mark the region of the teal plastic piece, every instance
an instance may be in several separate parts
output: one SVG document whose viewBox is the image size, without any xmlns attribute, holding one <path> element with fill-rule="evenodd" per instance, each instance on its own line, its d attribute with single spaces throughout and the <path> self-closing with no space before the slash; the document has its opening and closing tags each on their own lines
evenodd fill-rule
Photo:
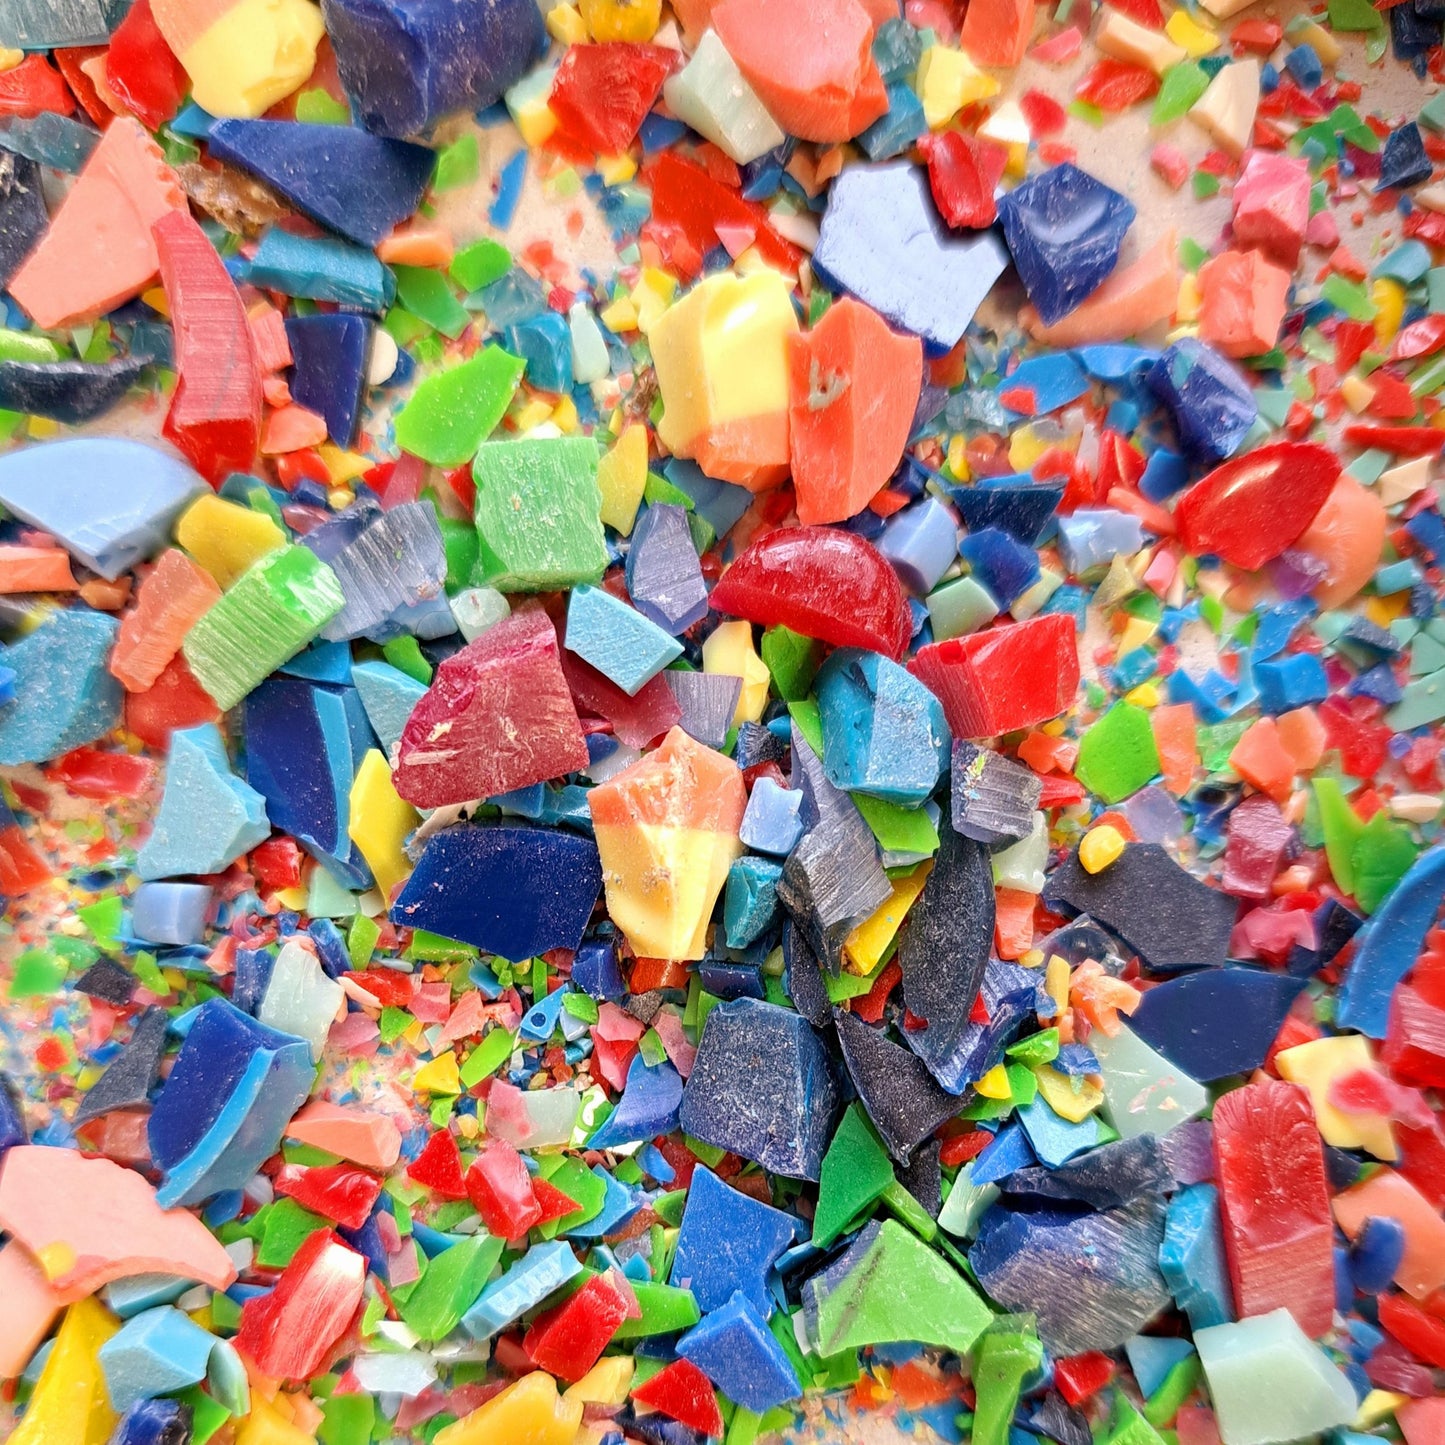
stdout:
<svg viewBox="0 0 1445 1445">
<path fill-rule="evenodd" d="M 633 697 L 649 681 L 683 653 L 682 645 L 640 612 L 602 588 L 580 585 L 571 592 L 568 604 L 565 645 L 628 695 Z"/>
<path fill-rule="evenodd" d="M 1233 1321 L 1232 1293 L 1222 1239 L 1217 1188 L 1209 1183 L 1188 1186 L 1169 1201 L 1159 1259 L 1160 1269 L 1180 1309 L 1185 1312 L 1195 1330 Z"/>
<path fill-rule="evenodd" d="M 120 723 L 124 693 L 106 666 L 119 626 L 114 618 L 91 610 L 69 609 L 57 611 L 34 631 L 0 653 L 0 664 L 13 672 L 14 700 L 0 708 L 0 765 L 11 766 L 44 762 L 99 738 Z"/>
<path fill-rule="evenodd" d="M 1112 1038 L 1097 1030 L 1089 1042 L 1100 1064 L 1105 1099 L 1104 1106 L 1105 1119 L 1125 1140 L 1151 1132 L 1160 1136 L 1203 1113 L 1210 1100 L 1204 1087 L 1138 1038 L 1127 1026 L 1123 1024 Z"/>
<path fill-rule="evenodd" d="M 254 256 L 245 269 L 244 279 L 253 285 L 291 296 L 357 307 L 379 315 L 391 305 L 395 295 L 395 281 L 390 271 L 372 253 L 333 238 L 309 238 L 296 236 L 273 225 L 266 232 Z"/>
<path fill-rule="evenodd" d="M 406 723 L 417 703 L 427 691 L 427 687 L 389 664 L 381 661 L 369 661 L 353 665 L 352 677 L 368 719 L 383 749 L 388 755 L 399 740 Z"/>
<path fill-rule="evenodd" d="M 136 1315 L 100 1347 L 98 1356 L 112 1407 L 121 1414 L 136 1402 L 177 1391 L 204 1379 L 215 1338 L 175 1307 L 166 1305 Z"/>
<path fill-rule="evenodd" d="M 782 875 L 782 864 L 755 856 L 746 856 L 735 861 L 730 868 L 724 894 L 724 921 L 728 948 L 744 949 L 767 928 L 777 910 L 777 885 Z"/>
</svg>

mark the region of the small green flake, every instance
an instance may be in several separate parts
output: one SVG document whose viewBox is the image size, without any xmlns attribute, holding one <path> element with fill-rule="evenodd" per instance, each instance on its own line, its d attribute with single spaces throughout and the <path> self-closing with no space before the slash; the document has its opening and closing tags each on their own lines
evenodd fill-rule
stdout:
<svg viewBox="0 0 1445 1445">
<path fill-rule="evenodd" d="M 397 265 L 393 267 L 397 282 L 397 294 L 401 304 L 436 330 L 453 339 L 460 337 L 472 320 L 470 315 L 457 299 L 444 276 L 438 271 L 422 267 Z"/>
<path fill-rule="evenodd" d="M 439 151 L 432 180 L 432 192 L 439 193 L 469 185 L 478 179 L 480 172 L 480 150 L 477 134 L 469 132 Z M 477 288 L 468 285 L 468 290 Z"/>
<path fill-rule="evenodd" d="M 1220 178 L 1212 173 L 1204 170 L 1197 170 L 1192 174 L 1191 183 L 1194 196 L 1198 200 L 1209 199 L 1218 193 L 1221 185 Z"/>
<path fill-rule="evenodd" d="M 382 652 L 389 663 L 416 681 L 429 685 L 433 674 L 432 666 L 422 653 L 416 638 L 409 633 L 385 643 Z"/>
<path fill-rule="evenodd" d="M 487 345 L 465 361 L 424 378 L 395 419 L 396 443 L 404 450 L 434 465 L 453 467 L 471 460 L 506 412 L 522 376 L 525 363 L 496 345 Z"/>
<path fill-rule="evenodd" d="M 812 1243 L 820 1248 L 827 1248 L 845 1231 L 851 1222 L 880 1199 L 894 1182 L 894 1173 L 889 1156 L 859 1103 L 855 1101 L 844 1113 L 823 1160 L 817 1206 L 813 1221 Z"/>
<path fill-rule="evenodd" d="M 77 916 L 95 939 L 103 944 L 111 943 L 117 938 L 124 918 L 124 904 L 119 894 L 111 894 L 77 910 Z"/>
<path fill-rule="evenodd" d="M 482 239 L 466 247 L 455 255 L 448 270 L 452 279 L 468 293 L 477 291 L 500 279 L 512 268 L 513 260 L 511 253 L 505 246 L 491 239 Z"/>
<path fill-rule="evenodd" d="M 69 972 L 66 962 L 53 953 L 40 949 L 30 949 L 20 954 L 14 961 L 7 996 L 12 1000 L 47 996 L 57 992 Z"/>
<path fill-rule="evenodd" d="M 405 1322 L 423 1342 L 439 1340 L 456 1328 L 462 1316 L 475 1302 L 500 1258 L 504 1241 L 487 1233 L 462 1240 L 429 1259 L 424 1274 L 401 1312 Z"/>
<path fill-rule="evenodd" d="M 1080 744 L 1077 773 L 1082 783 L 1110 804 L 1120 802 L 1143 786 L 1159 772 L 1160 762 L 1148 712 L 1139 707 L 1123 701 L 1117 703 L 1087 731 Z"/>
<path fill-rule="evenodd" d="M 1164 73 L 1159 91 L 1155 98 L 1150 120 L 1151 126 L 1164 126 L 1183 116 L 1200 98 L 1208 87 L 1211 79 L 1197 62 L 1186 60 L 1170 67 Z"/>
<path fill-rule="evenodd" d="M 344 103 L 336 100 L 323 89 L 312 88 L 301 92 L 296 97 L 295 117 L 298 122 L 312 124 L 347 125 L 350 120 L 349 107 Z"/>
<path fill-rule="evenodd" d="M 760 654 L 772 677 L 774 687 L 783 701 L 792 702 L 806 698 L 821 661 L 821 646 L 813 639 L 805 637 L 781 625 L 765 629 L 761 641 Z"/>
<path fill-rule="evenodd" d="M 289 1198 L 282 1197 L 266 1208 L 264 1227 L 256 1254 L 256 1263 L 264 1268 L 284 1268 L 307 1239 L 318 1230 L 328 1228 L 328 1221 Z"/>
</svg>

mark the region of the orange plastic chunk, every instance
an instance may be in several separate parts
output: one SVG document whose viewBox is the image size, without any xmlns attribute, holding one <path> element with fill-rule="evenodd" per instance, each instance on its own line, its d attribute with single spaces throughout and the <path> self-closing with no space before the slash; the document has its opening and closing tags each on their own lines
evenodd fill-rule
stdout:
<svg viewBox="0 0 1445 1445">
<path fill-rule="evenodd" d="M 1183 703 L 1162 706 L 1152 710 L 1151 721 L 1155 744 L 1160 758 L 1162 778 L 1167 789 L 1178 796 L 1184 794 L 1192 784 L 1195 769 L 1198 763 L 1196 727 L 1192 704 Z"/>
<path fill-rule="evenodd" d="M 1312 523 L 1298 539 L 1294 547 L 1319 559 L 1327 566 L 1325 576 L 1312 595 L 1323 610 L 1339 607 L 1355 596 L 1375 572 L 1387 527 L 1386 511 L 1378 496 L 1347 474 L 1342 474 Z"/>
<path fill-rule="evenodd" d="M 1256 356 L 1275 347 L 1287 307 L 1290 272 L 1266 259 L 1260 252 L 1227 250 L 1201 267 L 1197 276 L 1200 289 L 1200 334 L 1203 340 L 1227 356 L 1238 358 Z"/>
<path fill-rule="evenodd" d="M 65 1304 L 65 1297 L 48 1283 L 32 1255 L 17 1241 L 12 1239 L 0 1247 L 0 1300 L 4 1300 L 4 1308 L 0 1310 L 0 1380 L 14 1379 L 21 1373 Z"/>
<path fill-rule="evenodd" d="M 169 211 L 186 210 L 186 198 L 161 151 L 135 119 L 119 116 L 109 125 L 42 239 L 9 284 L 12 296 L 42 329 L 55 329 L 98 317 L 140 294 L 158 275 L 159 259 L 151 227 Z"/>
<path fill-rule="evenodd" d="M 58 548 L 17 545 L 0 545 L 0 594 L 46 591 L 76 591 L 79 586 L 71 571 L 68 553 Z"/>
<path fill-rule="evenodd" d="M 1015 67 L 1021 62 L 1032 35 L 1035 18 L 1035 0 L 970 0 L 960 36 L 961 46 L 977 65 L 987 67 Z"/>
<path fill-rule="evenodd" d="M 352 1106 L 340 1106 L 318 1099 L 310 1102 L 294 1117 L 286 1129 L 286 1137 L 322 1149 L 339 1157 L 367 1168 L 389 1170 L 398 1160 L 401 1142 L 400 1130 L 390 1116 Z"/>
<path fill-rule="evenodd" d="M 1054 347 L 1068 347 L 1112 341 L 1138 336 L 1155 326 L 1172 320 L 1180 286 L 1176 237 L 1171 230 L 1133 262 L 1114 271 L 1101 286 L 1070 313 L 1051 326 L 1044 326 L 1032 306 L 1026 306 L 1021 313 L 1026 330 L 1037 340 Z"/>
<path fill-rule="evenodd" d="M 139 585 L 135 606 L 123 617 L 109 665 L 110 671 L 130 693 L 149 690 L 179 649 L 186 634 L 221 596 L 221 590 L 213 578 L 179 549 L 169 549 Z"/>
<path fill-rule="evenodd" d="M 1261 717 L 1242 735 L 1229 757 L 1229 764 L 1244 781 L 1282 803 L 1290 795 L 1296 766 L 1293 756 L 1281 741 L 1276 721 L 1270 717 Z"/>
<path fill-rule="evenodd" d="M 784 130 L 801 139 L 824 143 L 850 140 L 889 109 L 883 80 L 871 52 L 873 25 L 868 12 L 857 0 L 726 0 L 713 6 L 712 22 L 717 35 L 772 117 Z"/>
<path fill-rule="evenodd" d="M 855 516 L 889 480 L 907 443 L 922 380 L 922 343 L 917 337 L 896 335 L 871 308 L 849 297 L 834 304 L 811 332 L 788 337 L 791 466 L 799 520 L 805 524 L 839 522 Z"/>
<path fill-rule="evenodd" d="M 1280 743 L 1291 756 L 1297 773 L 1310 773 L 1319 763 L 1325 750 L 1327 735 L 1323 724 L 1312 707 L 1302 707 L 1280 715 L 1276 720 Z"/>
<path fill-rule="evenodd" d="M 995 951 L 1000 959 L 1010 960 L 1019 958 L 1032 947 L 1033 941 L 1036 896 L 1025 891 L 1000 887 L 995 888 Z"/>
<path fill-rule="evenodd" d="M 1413 1184 L 1390 1168 L 1383 1168 L 1370 1177 L 1335 1196 L 1332 1204 L 1337 1223 L 1352 1241 L 1370 1217 L 1393 1217 L 1405 1231 L 1405 1249 L 1394 1277 L 1397 1284 L 1416 1299 L 1423 1300 L 1445 1284 L 1445 1221 Z"/>
</svg>

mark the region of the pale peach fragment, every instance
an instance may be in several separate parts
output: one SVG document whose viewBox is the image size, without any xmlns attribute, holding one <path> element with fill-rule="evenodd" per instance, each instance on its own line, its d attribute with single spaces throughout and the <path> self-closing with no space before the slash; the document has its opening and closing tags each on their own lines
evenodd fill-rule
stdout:
<svg viewBox="0 0 1445 1445">
<path fill-rule="evenodd" d="M 136 606 L 123 617 L 109 669 L 129 692 L 144 692 L 150 688 L 180 648 L 181 642 L 198 620 L 221 598 L 221 590 L 213 578 L 179 549 L 168 550 L 141 583 L 136 596 Z"/>
<path fill-rule="evenodd" d="M 1134 261 L 1114 272 L 1095 292 L 1053 326 L 1044 326 L 1032 306 L 1023 307 L 1022 320 L 1030 335 L 1046 345 L 1062 348 L 1107 342 L 1138 336 L 1173 317 L 1179 286 L 1176 237 L 1171 230 Z"/>
<path fill-rule="evenodd" d="M 286 1138 L 318 1148 L 364 1167 L 382 1170 L 391 1169 L 399 1157 L 401 1135 L 397 1125 L 385 1114 L 316 1100 L 307 1104 L 292 1120 L 286 1129 Z"/>
</svg>

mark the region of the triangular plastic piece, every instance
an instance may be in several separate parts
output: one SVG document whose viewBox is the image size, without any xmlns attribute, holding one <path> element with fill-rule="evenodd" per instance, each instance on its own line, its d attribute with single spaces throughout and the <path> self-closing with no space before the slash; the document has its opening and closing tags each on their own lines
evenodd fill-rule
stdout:
<svg viewBox="0 0 1445 1445">
<path fill-rule="evenodd" d="M 818 1200 L 813 1222 L 812 1243 L 822 1249 L 832 1244 L 860 1214 L 879 1199 L 894 1181 L 892 1163 L 860 1105 L 855 1102 L 844 1114 L 823 1161 Z"/>
</svg>

